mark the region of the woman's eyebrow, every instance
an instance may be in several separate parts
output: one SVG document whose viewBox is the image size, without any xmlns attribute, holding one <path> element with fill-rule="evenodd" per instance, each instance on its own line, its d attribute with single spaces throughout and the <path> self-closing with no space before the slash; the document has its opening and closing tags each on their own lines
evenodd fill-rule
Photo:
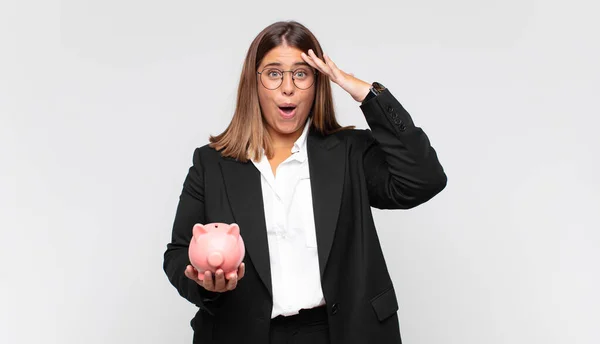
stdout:
<svg viewBox="0 0 600 344">
<path fill-rule="evenodd" d="M 282 66 L 282 63 L 278 62 L 272 62 L 265 65 L 264 68 L 272 66 Z M 297 62 L 292 65 L 293 66 L 311 66 L 307 63 L 305 62 Z"/>
</svg>

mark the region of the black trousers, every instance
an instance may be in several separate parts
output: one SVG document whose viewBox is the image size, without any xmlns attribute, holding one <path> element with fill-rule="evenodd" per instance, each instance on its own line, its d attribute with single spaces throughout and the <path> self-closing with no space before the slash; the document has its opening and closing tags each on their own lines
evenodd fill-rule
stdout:
<svg viewBox="0 0 600 344">
<path fill-rule="evenodd" d="M 285 317 L 279 316 L 271 320 L 270 333 L 270 344 L 330 344 L 329 334 L 329 330 L 326 307 L 323 306 L 307 310 L 301 310 L 299 314 Z"/>
</svg>

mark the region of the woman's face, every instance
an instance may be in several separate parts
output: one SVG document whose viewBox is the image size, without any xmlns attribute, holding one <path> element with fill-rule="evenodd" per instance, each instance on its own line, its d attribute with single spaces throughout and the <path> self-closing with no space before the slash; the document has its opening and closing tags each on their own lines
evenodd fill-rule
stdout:
<svg viewBox="0 0 600 344">
<path fill-rule="evenodd" d="M 258 74 L 258 93 L 262 114 L 266 121 L 269 133 L 277 146 L 277 139 L 297 139 L 301 134 L 312 106 L 315 95 L 316 77 L 312 68 L 301 57 L 302 51 L 296 48 L 283 45 L 274 48 L 265 55 L 258 69 L 263 74 Z M 284 71 L 282 84 L 277 87 L 281 78 L 280 71 Z M 296 86 L 291 75 L 294 74 Z M 289 72 L 291 69 L 294 73 Z"/>
</svg>

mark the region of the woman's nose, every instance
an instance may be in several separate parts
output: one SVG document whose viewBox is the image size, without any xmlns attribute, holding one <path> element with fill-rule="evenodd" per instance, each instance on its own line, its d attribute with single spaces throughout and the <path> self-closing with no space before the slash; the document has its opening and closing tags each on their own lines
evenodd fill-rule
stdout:
<svg viewBox="0 0 600 344">
<path fill-rule="evenodd" d="M 284 73 L 281 88 L 283 93 L 288 94 L 293 94 L 295 87 L 291 73 L 290 74 Z"/>
</svg>

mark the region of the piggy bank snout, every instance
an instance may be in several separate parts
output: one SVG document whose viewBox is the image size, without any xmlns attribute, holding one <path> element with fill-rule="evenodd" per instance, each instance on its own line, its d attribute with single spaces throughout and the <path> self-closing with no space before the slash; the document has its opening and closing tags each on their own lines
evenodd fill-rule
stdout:
<svg viewBox="0 0 600 344">
<path fill-rule="evenodd" d="M 213 267 L 218 267 L 223 264 L 224 258 L 222 253 L 220 252 L 212 252 L 207 257 L 209 265 Z"/>
</svg>

